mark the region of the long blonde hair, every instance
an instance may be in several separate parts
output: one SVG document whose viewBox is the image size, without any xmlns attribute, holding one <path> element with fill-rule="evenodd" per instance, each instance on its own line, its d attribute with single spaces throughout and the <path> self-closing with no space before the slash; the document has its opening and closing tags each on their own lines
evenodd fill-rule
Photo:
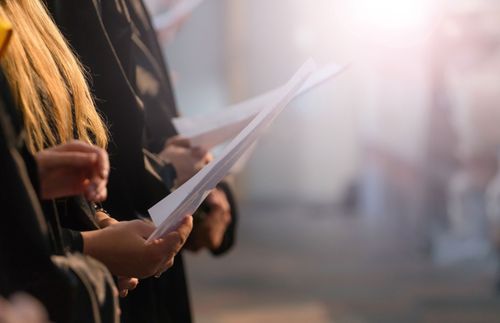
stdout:
<svg viewBox="0 0 500 323">
<path fill-rule="evenodd" d="M 1 64 L 17 103 L 21 109 L 27 134 L 26 142 L 29 150 L 33 153 L 48 147 L 63 143 L 73 139 L 75 134 L 81 140 L 92 143 L 104 148 L 107 144 L 107 130 L 101 118 L 97 112 L 84 75 L 84 70 L 50 17 L 45 7 L 40 0 L 0 0 L 0 16 L 10 21 L 13 26 L 14 33 L 2 60 Z"/>
</svg>

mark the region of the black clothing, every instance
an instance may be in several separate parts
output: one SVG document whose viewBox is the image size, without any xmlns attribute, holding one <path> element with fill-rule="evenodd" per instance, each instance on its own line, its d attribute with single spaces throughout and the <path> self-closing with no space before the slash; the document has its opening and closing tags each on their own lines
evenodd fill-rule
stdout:
<svg viewBox="0 0 500 323">
<path fill-rule="evenodd" d="M 108 185 L 108 199 L 103 205 L 117 220 L 129 220 L 136 219 L 138 215 L 147 215 L 147 210 L 170 192 L 160 179 L 146 169 L 143 151 L 143 108 L 141 100 L 137 97 L 133 88 L 130 84 L 117 53 L 125 60 L 129 52 L 130 27 L 125 8 L 120 0 L 102 2 L 95 0 L 50 0 L 48 4 L 56 22 L 73 47 L 92 77 L 91 87 L 96 99 L 98 108 L 109 125 L 111 140 L 109 150 L 111 169 Z M 122 321 L 127 322 L 154 323 L 177 322 L 190 323 L 190 312 L 182 262 L 180 254 L 175 261 L 174 267 L 158 279 L 153 278 L 142 280 L 136 290 L 132 291 L 122 302 Z M 170 315 L 181 311 L 184 319 L 172 321 Z M 106 32 L 104 18 L 108 19 L 108 25 L 115 27 Z M 164 283 L 168 285 L 168 290 L 164 290 Z"/>
<path fill-rule="evenodd" d="M 105 204 L 106 209 L 118 220 L 133 220 L 139 215 L 147 215 L 147 209 L 152 206 L 169 193 L 169 189 L 150 165 L 154 163 L 154 158 L 144 159 L 150 155 L 143 152 L 144 147 L 157 154 L 163 147 L 165 140 L 176 134 L 170 119 L 177 115 L 173 94 L 164 60 L 148 15 L 141 1 L 112 0 L 108 1 L 88 0 L 49 0 L 49 6 L 57 23 L 68 39 L 92 77 L 92 89 L 97 99 L 98 108 L 109 123 L 111 135 L 110 155 L 111 165 L 108 200 Z M 177 255 L 174 266 L 158 279 L 145 279 L 122 302 L 122 321 L 128 323 L 146 323 L 165 322 L 190 323 L 191 319 L 187 284 L 183 266 L 182 255 Z M 229 249 L 234 241 L 234 219 L 219 254 Z"/>
<path fill-rule="evenodd" d="M 61 229 L 57 224 L 57 218 L 47 220 L 43 213 L 33 184 L 38 187 L 37 166 L 32 156 L 28 153 L 24 144 L 23 129 L 16 109 L 10 97 L 9 89 L 3 74 L 0 73 L 0 176 L 2 183 L 0 190 L 0 202 L 2 206 L 2 213 L 0 217 L 0 295 L 7 297 L 18 291 L 24 291 L 38 298 L 48 310 L 51 320 L 58 322 L 117 322 L 117 300 L 112 291 L 114 284 L 107 269 L 93 260 L 83 256 L 64 254 L 61 249 L 61 256 L 54 256 L 53 245 L 64 246 L 63 242 L 58 240 L 61 236 Z"/>
<path fill-rule="evenodd" d="M 179 115 L 177 109 L 173 90 L 168 72 L 168 67 L 151 20 L 150 15 L 142 0 L 122 0 L 126 5 L 132 28 L 131 47 L 131 52 L 124 61 L 125 70 L 130 71 L 129 79 L 137 94 L 144 104 L 145 127 L 145 147 L 155 154 L 162 151 L 166 140 L 178 134 L 171 120 Z M 231 208 L 232 221 L 225 233 L 223 244 L 212 253 L 218 255 L 224 254 L 233 246 L 235 239 L 238 209 L 237 204 L 228 183 L 223 182 L 217 186 L 225 193 Z M 117 54 L 121 58 L 121 51 Z M 129 66 L 125 65 L 128 61 Z"/>
<path fill-rule="evenodd" d="M 91 88 L 96 98 L 98 108 L 108 123 L 111 136 L 109 150 L 111 169 L 108 187 L 108 199 L 104 204 L 105 208 L 114 216 L 121 220 L 131 220 L 137 218 L 137 213 L 147 216 L 147 209 L 167 195 L 169 191 L 158 178 L 145 169 L 143 150 L 143 105 L 130 84 L 117 54 L 125 55 L 131 51 L 126 41 L 130 36 L 130 25 L 127 19 L 126 10 L 120 0 L 107 1 L 89 0 L 66 1 L 60 0 L 48 0 L 48 4 L 56 22 L 74 49 L 91 76 Z M 103 16 L 113 20 L 115 28 L 108 34 L 105 27 Z M 114 33 L 114 37 L 109 37 Z M 115 40 L 112 44 L 111 39 Z"/>
</svg>

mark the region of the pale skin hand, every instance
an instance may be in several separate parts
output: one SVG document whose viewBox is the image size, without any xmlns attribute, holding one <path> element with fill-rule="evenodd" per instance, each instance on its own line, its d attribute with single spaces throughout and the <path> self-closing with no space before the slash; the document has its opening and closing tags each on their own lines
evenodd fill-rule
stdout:
<svg viewBox="0 0 500 323">
<path fill-rule="evenodd" d="M 203 220 L 195 225 L 186 245 L 186 248 L 192 251 L 198 251 L 204 248 L 208 248 L 210 250 L 217 250 L 221 245 L 227 228 L 231 221 L 231 211 L 229 203 L 224 192 L 218 189 L 214 189 L 208 196 L 205 202 L 210 207 L 210 211 Z"/>
<path fill-rule="evenodd" d="M 169 268 L 173 265 L 174 257 L 183 246 L 192 229 L 192 216 L 186 216 L 182 223 L 180 223 L 176 230 L 146 245 L 147 239 L 155 229 L 153 224 L 142 220 L 126 221 L 112 224 L 104 229 L 86 232 L 82 232 L 84 243 L 84 253 L 93 257 L 103 262 L 114 275 L 124 277 L 131 277 L 146 278 L 152 276 Z"/>
<path fill-rule="evenodd" d="M 34 156 L 37 163 L 40 182 L 41 199 L 50 199 L 83 194 L 90 201 L 101 202 L 107 197 L 107 188 L 106 188 L 109 172 L 109 159 L 106 151 L 98 147 L 79 141 L 73 141 L 68 143 L 47 149 L 39 152 Z"/>
<path fill-rule="evenodd" d="M 119 293 L 119 296 L 123 298 L 127 296 L 130 291 L 136 288 L 139 283 L 139 279 L 134 277 L 126 277 L 120 276 L 118 278 L 117 285 Z M 111 225 L 119 223 L 120 222 L 111 217 L 107 214 L 102 212 L 96 212 L 96 218 L 99 228 L 103 229 Z"/>
<path fill-rule="evenodd" d="M 159 157 L 173 165 L 177 174 L 176 186 L 180 186 L 192 177 L 213 159 L 212 155 L 202 148 L 196 147 L 191 147 L 189 140 L 178 136 L 170 139 L 166 142 L 164 149 L 159 155 Z"/>
</svg>

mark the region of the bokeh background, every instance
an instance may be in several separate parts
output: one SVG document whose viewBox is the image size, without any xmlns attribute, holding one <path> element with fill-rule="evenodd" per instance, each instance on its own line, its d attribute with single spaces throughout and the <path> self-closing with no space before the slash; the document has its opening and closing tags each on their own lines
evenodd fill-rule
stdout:
<svg viewBox="0 0 500 323">
<path fill-rule="evenodd" d="M 500 240 L 495 232 L 500 222 L 500 177 L 498 167 L 500 147 L 500 1 L 488 0 L 206 0 L 187 20 L 174 37 L 160 33 L 175 84 L 176 96 L 182 115 L 195 115 L 218 110 L 283 84 L 309 56 L 319 63 L 351 64 L 347 72 L 292 103 L 262 140 L 235 181 L 241 209 L 237 247 L 228 255 L 217 259 L 208 254 L 187 255 L 190 285 L 197 323 L 295 322 L 336 323 L 411 322 L 462 323 L 500 322 L 497 254 Z M 158 16 L 169 7 L 161 0 L 148 0 L 152 12 Z"/>
</svg>

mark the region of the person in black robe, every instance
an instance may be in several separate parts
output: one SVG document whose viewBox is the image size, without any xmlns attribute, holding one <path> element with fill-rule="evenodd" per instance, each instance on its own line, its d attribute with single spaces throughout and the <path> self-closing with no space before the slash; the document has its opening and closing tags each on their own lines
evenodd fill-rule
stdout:
<svg viewBox="0 0 500 323">
<path fill-rule="evenodd" d="M 152 25 L 150 16 L 142 0 L 124 0 L 132 28 L 131 47 L 131 52 L 122 59 L 126 71 L 129 71 L 129 80 L 144 104 L 145 128 L 145 146 L 149 151 L 160 155 L 168 140 L 177 135 L 176 131 L 171 121 L 174 117 L 178 116 L 172 87 L 171 87 L 167 64 L 158 42 L 156 33 Z M 186 285 L 186 279 L 182 269 L 178 266 L 175 272 L 166 272 L 166 277 L 172 276 L 172 279 L 165 279 L 159 282 L 163 287 L 158 291 L 168 303 L 176 304 L 168 311 L 174 322 L 190 322 L 191 318 L 188 294 Z M 225 231 L 222 241 L 209 248 L 214 255 L 222 255 L 230 249 L 234 242 L 237 213 L 237 207 L 228 183 L 220 183 L 217 190 L 229 201 L 231 221 Z M 142 316 L 138 306 L 144 296 L 144 290 L 140 286 L 128 298 L 123 300 L 124 322 L 141 322 Z M 208 245 L 204 240 L 203 223 L 195 223 L 193 231 L 187 244 L 187 248 L 197 250 Z M 204 212 L 197 219 L 201 222 L 209 216 L 216 217 L 210 213 L 210 203 L 205 203 L 202 208 Z M 174 291 L 184 291 L 177 295 Z M 118 56 L 122 56 L 123 52 L 118 52 Z"/>
<path fill-rule="evenodd" d="M 169 139 L 178 135 L 172 123 L 172 119 L 179 116 L 171 83 L 167 63 L 160 46 L 157 35 L 152 23 L 151 17 L 145 5 L 143 0 L 124 0 L 128 10 L 133 29 L 131 61 L 131 67 L 126 69 L 132 72 L 129 77 L 134 88 L 144 104 L 145 126 L 145 145 L 149 151 L 161 156 Z M 208 246 L 212 253 L 216 255 L 224 254 L 233 246 L 235 239 L 238 209 L 236 201 L 228 182 L 223 182 L 218 185 L 218 189 L 229 204 L 231 220 L 226 230 L 222 241 L 215 246 Z M 210 203 L 206 203 L 202 208 L 206 211 L 210 209 Z M 196 228 L 191 237 L 196 236 Z M 195 249 L 200 248 L 195 245 Z"/>
<path fill-rule="evenodd" d="M 43 213 L 38 197 L 39 178 L 37 162 L 28 152 L 24 144 L 23 127 L 16 108 L 10 96 L 10 92 L 4 76 L 0 70 L 0 177 L 2 181 L 0 196 L 2 211 L 0 218 L 0 295 L 6 298 L 19 291 L 27 292 L 37 298 L 47 309 L 51 319 L 56 322 L 117 322 L 118 318 L 114 282 L 105 267 L 87 257 L 68 254 L 62 250 L 58 256 L 53 252 L 51 242 L 63 247 L 62 228 L 58 225 L 57 218 L 47 219 Z M 93 280 L 92 275 L 102 278 Z"/>
<path fill-rule="evenodd" d="M 62 1 L 52 0 L 48 2 L 57 23 L 92 76 L 93 89 L 99 108 L 110 125 L 112 143 L 109 150 L 112 168 L 109 185 L 109 197 L 105 205 L 114 216 L 121 220 L 134 218 L 147 215 L 147 209 L 152 206 L 169 193 L 170 189 L 158 173 L 150 167 L 151 159 L 145 159 L 144 149 L 148 148 L 157 153 L 163 148 L 167 139 L 175 134 L 170 119 L 176 114 L 172 91 L 168 80 L 167 71 L 146 11 L 142 12 L 136 11 L 134 4 L 119 0 L 101 2 L 97 0 Z M 157 281 L 151 279 L 142 281 L 136 290 L 123 301 L 123 322 L 191 322 L 191 314 L 186 280 L 181 256 L 177 256 L 173 267 Z M 162 88 L 159 95 L 149 97 L 139 91 L 140 82 L 136 84 L 136 68 L 142 66 L 154 73 Z M 231 211 L 233 218 L 232 224 L 226 232 L 224 241 L 214 253 L 219 254 L 229 249 L 234 240 L 234 218 L 236 207 L 232 206 Z M 152 64 L 157 70 L 151 71 L 151 67 L 144 64 L 145 55 L 153 54 L 152 60 L 145 63 Z M 138 16 L 145 14 L 148 22 L 139 24 Z M 145 45 L 146 52 L 137 52 L 139 43 Z M 234 202 L 226 186 L 225 194 L 228 200 Z M 157 126 L 150 122 L 155 119 L 160 121 Z M 164 168 L 172 168 L 167 163 Z M 144 9 L 142 2 L 137 3 Z M 136 42 L 144 37 L 145 41 Z"/>
</svg>

